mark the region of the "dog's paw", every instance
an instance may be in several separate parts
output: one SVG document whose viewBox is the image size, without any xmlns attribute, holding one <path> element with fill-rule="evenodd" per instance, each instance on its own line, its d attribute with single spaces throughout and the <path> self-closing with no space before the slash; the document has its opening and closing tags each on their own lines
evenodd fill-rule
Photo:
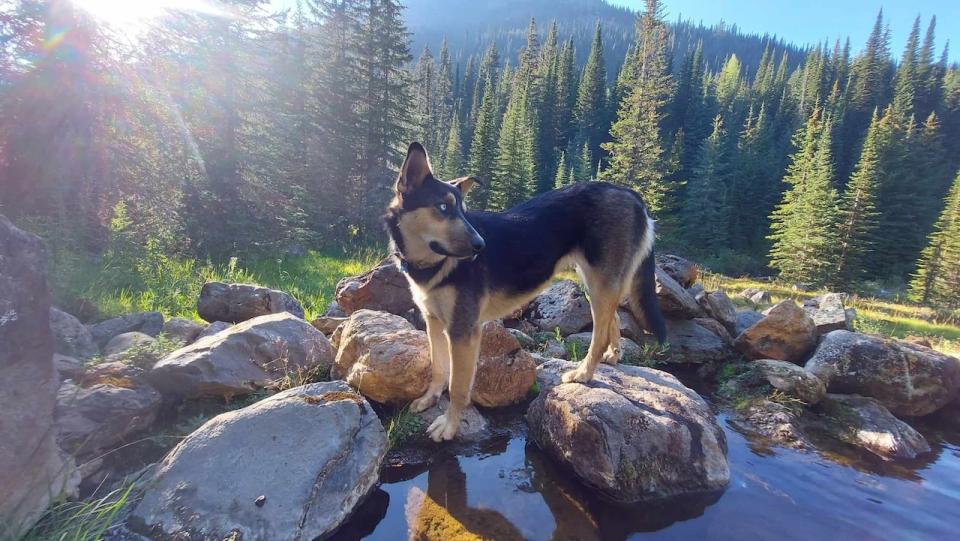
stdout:
<svg viewBox="0 0 960 541">
<path fill-rule="evenodd" d="M 580 368 L 566 372 L 562 376 L 562 381 L 565 383 L 571 383 L 575 382 L 580 383 L 586 383 L 592 379 L 592 374 L 581 368 Z"/>
<path fill-rule="evenodd" d="M 443 414 L 433 421 L 433 422 L 427 429 L 427 433 L 434 442 L 439 442 L 452 439 L 457 433 L 459 426 L 459 422 L 453 422 L 449 420 L 446 414 Z"/>
<path fill-rule="evenodd" d="M 424 395 L 412 402 L 409 407 L 409 410 L 414 413 L 420 413 L 432 407 L 437 403 L 439 396 L 431 391 L 427 391 Z"/>
</svg>

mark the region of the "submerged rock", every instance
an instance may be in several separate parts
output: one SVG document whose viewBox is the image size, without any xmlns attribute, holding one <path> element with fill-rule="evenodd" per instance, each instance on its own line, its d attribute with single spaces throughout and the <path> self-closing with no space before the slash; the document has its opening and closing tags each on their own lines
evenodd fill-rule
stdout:
<svg viewBox="0 0 960 541">
<path fill-rule="evenodd" d="M 202 287 L 197 305 L 197 313 L 203 319 L 209 322 L 220 321 L 238 323 L 265 315 L 286 312 L 300 318 L 304 318 L 304 311 L 299 302 L 287 293 L 255 285 L 217 282 L 207 282 Z"/>
<path fill-rule="evenodd" d="M 912 459 L 931 451 L 930 446 L 922 435 L 906 423 L 896 418 L 875 399 L 853 395 L 828 394 L 821 405 L 824 416 L 824 426 L 830 435 L 846 443 L 866 450 L 886 460 L 905 459 Z"/>
<path fill-rule="evenodd" d="M 362 309 L 387 312 L 396 315 L 401 315 L 405 314 L 415 307 L 410 289 L 409 283 L 403 274 L 398 268 L 392 257 L 388 257 L 380 262 L 377 266 L 362 275 L 342 279 L 337 285 L 335 295 L 338 306 L 348 315 Z"/>
<path fill-rule="evenodd" d="M 785 300 L 770 309 L 765 317 L 738 335 L 733 345 L 749 359 L 772 359 L 798 363 L 804 360 L 807 355 L 816 345 L 816 330 L 813 320 L 791 300 Z"/>
<path fill-rule="evenodd" d="M 160 462 L 141 499 L 127 521 L 134 530 L 152 537 L 191 540 L 224 539 L 321 539 L 331 534 L 375 486 L 388 441 L 379 419 L 367 402 L 342 382 L 313 383 L 282 392 L 242 409 L 217 416 L 182 441 Z"/>
<path fill-rule="evenodd" d="M 803 430 L 802 411 L 765 398 L 756 398 L 739 405 L 736 412 L 736 423 L 746 431 L 765 438 L 771 442 L 788 447 L 799 449 L 809 448 L 810 444 Z"/>
<path fill-rule="evenodd" d="M 164 322 L 164 316 L 158 312 L 142 312 L 134 313 L 111 319 L 89 326 L 92 336 L 98 347 L 103 348 L 114 337 L 121 334 L 136 331 L 154 337 L 162 333 Z"/>
<path fill-rule="evenodd" d="M 555 283 L 550 286 L 530 303 L 527 314 L 530 321 L 542 331 L 547 332 L 554 332 L 557 328 L 562 336 L 567 336 L 578 332 L 592 324 L 592 317 L 589 302 L 580 288 L 574 281 L 564 280 Z"/>
<path fill-rule="evenodd" d="M 904 416 L 923 416 L 937 411 L 956 397 L 960 386 L 960 361 L 922 346 L 841 330 L 829 333 L 823 338 L 815 353 L 806 364 L 806 369 L 822 380 L 830 393 L 854 394 L 874 398 L 895 415 Z"/>
<path fill-rule="evenodd" d="M 625 366 L 618 368 L 600 365 L 593 380 L 586 384 L 561 382 L 561 374 L 576 367 L 575 363 L 553 360 L 539 365 L 537 373 L 542 392 L 530 405 L 527 416 L 531 439 L 556 460 L 570 468 L 581 481 L 607 498 L 621 502 L 632 502 L 681 494 L 722 489 L 729 481 L 726 440 L 708 404 L 696 393 L 682 385 L 674 376 L 658 370 Z"/>
<path fill-rule="evenodd" d="M 280 313 L 262 316 L 246 321 L 214 335 L 198 340 L 190 345 L 172 352 L 155 364 L 148 374 L 149 382 L 165 394 L 181 397 L 220 396 L 245 394 L 283 377 L 298 377 L 327 372 L 333 361 L 333 350 L 327 338 L 305 321 L 288 313 Z"/>
<path fill-rule="evenodd" d="M 340 328 L 338 340 L 339 346 L 332 372 L 333 377 L 342 379 L 365 396 L 377 402 L 396 405 L 404 405 L 426 393 L 432 374 L 428 340 L 425 332 L 417 330 L 405 319 L 397 315 L 369 310 L 360 310 L 353 313 L 345 324 Z"/>
<path fill-rule="evenodd" d="M 94 341 L 89 329 L 73 316 L 56 308 L 50 307 L 50 326 L 56 341 L 55 351 L 60 354 L 84 360 L 97 356 L 100 352 L 98 346 Z"/>
</svg>

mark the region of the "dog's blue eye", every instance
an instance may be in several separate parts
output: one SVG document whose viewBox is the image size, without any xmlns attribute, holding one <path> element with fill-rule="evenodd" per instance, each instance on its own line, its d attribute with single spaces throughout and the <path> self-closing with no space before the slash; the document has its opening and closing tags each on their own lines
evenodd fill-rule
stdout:
<svg viewBox="0 0 960 541">
<path fill-rule="evenodd" d="M 445 203 L 439 203 L 437 206 L 437 207 L 440 211 L 445 213 L 448 209 L 448 205 Z"/>
</svg>

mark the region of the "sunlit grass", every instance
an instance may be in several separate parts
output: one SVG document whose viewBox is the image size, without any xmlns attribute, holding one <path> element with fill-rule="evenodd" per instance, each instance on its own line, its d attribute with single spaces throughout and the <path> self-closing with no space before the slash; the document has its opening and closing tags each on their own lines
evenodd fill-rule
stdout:
<svg viewBox="0 0 960 541">
<path fill-rule="evenodd" d="M 100 496 L 96 496 L 80 501 L 65 501 L 51 505 L 47 512 L 34 527 L 23 536 L 22 541 L 51 541 L 96 540 L 103 539 L 109 528 L 113 525 L 131 496 L 134 484 L 128 484 Z"/>
</svg>

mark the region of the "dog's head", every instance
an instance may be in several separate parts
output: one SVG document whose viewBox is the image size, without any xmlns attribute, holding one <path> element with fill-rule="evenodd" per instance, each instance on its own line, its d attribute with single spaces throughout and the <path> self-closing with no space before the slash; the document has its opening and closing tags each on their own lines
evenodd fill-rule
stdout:
<svg viewBox="0 0 960 541">
<path fill-rule="evenodd" d="M 420 143 L 415 142 L 410 145 L 395 186 L 395 195 L 388 208 L 386 222 L 393 242 L 407 260 L 421 264 L 435 263 L 447 257 L 462 259 L 472 259 L 485 247 L 485 241 L 465 217 L 464 196 L 478 180 L 472 177 L 462 177 L 446 183 L 434 178 L 426 151 Z"/>
</svg>

